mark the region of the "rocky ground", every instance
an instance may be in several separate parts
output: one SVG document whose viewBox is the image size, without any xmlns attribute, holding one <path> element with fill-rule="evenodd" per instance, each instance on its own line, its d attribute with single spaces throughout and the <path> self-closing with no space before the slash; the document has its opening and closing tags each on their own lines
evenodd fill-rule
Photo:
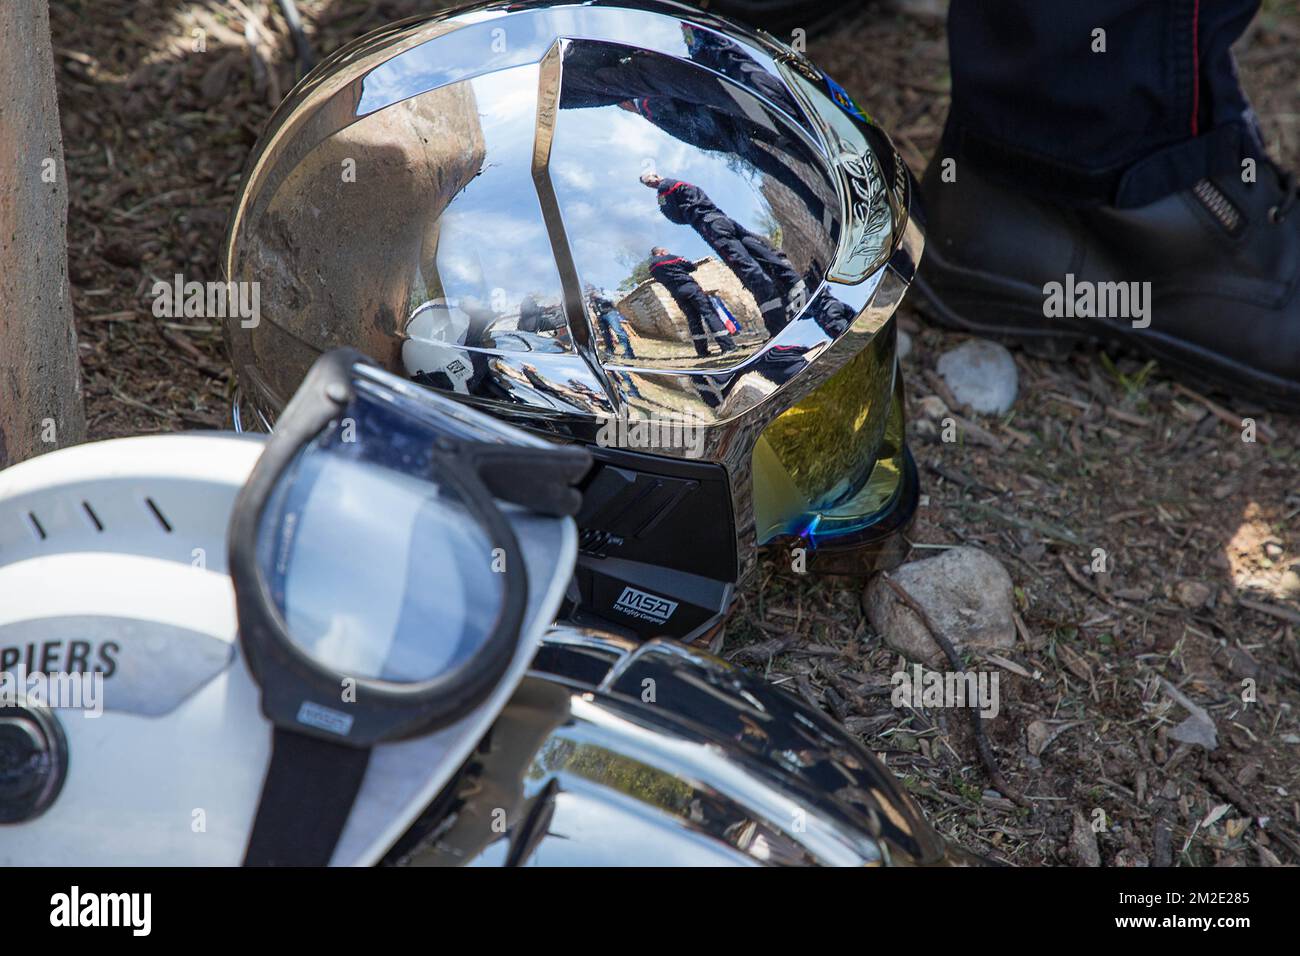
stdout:
<svg viewBox="0 0 1300 956">
<path fill-rule="evenodd" d="M 922 472 L 924 494 L 910 559 L 945 562 L 896 572 L 896 582 L 916 609 L 886 582 L 876 582 L 865 606 L 860 583 L 792 575 L 776 556 L 765 562 L 713 649 L 766 674 L 841 718 L 907 782 L 941 832 L 980 852 L 1016 864 L 1278 865 L 1300 863 L 1300 441 L 1300 421 L 1187 388 L 1136 357 L 1079 352 L 1060 365 L 995 350 L 946 358 L 965 337 L 936 329 L 906 307 L 909 437 Z M 270 111 L 293 81 L 291 43 L 275 6 L 259 0 L 53 0 L 51 9 L 70 187 L 70 266 L 92 438 L 227 425 L 232 384 L 215 322 L 154 319 L 148 292 L 156 278 L 216 279 L 223 227 L 246 155 Z M 806 52 L 851 91 L 890 132 L 918 174 L 936 143 L 950 90 L 940 2 L 895 0 L 810 33 Z M 1300 162 L 1300 10 L 1294 0 L 1270 0 L 1239 47 L 1242 72 L 1274 154 L 1294 169 Z M 986 758 L 964 710 L 892 705 L 890 676 L 912 655 L 929 654 L 917 607 L 933 627 L 958 637 L 964 665 L 999 676 L 1000 712 L 984 724 Z M 432 6 L 407 0 L 309 0 L 300 4 L 313 44 L 322 53 L 373 27 Z M 953 365 L 975 358 L 1003 368 L 993 391 L 1016 392 L 1005 411 L 962 386 Z M 915 642 L 885 641 L 872 623 L 889 619 Z M 1243 441 L 1242 420 L 1255 420 L 1255 442 Z M 195 29 L 204 30 L 205 50 L 193 50 Z"/>
</svg>

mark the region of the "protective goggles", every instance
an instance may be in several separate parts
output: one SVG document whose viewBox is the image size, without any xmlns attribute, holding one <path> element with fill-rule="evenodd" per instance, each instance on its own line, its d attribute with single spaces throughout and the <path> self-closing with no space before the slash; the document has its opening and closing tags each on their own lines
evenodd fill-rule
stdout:
<svg viewBox="0 0 1300 956">
<path fill-rule="evenodd" d="M 571 515 L 581 502 L 573 485 L 591 466 L 582 449 L 555 447 L 384 372 L 352 349 L 322 356 L 278 421 L 275 432 L 237 501 L 228 537 L 243 651 L 260 689 L 262 711 L 274 726 L 272 757 L 246 859 L 247 864 L 324 864 L 338 839 L 376 744 L 444 728 L 479 707 L 497 689 L 517 653 L 529 592 L 528 572 L 510 516 L 521 509 L 543 516 Z"/>
</svg>

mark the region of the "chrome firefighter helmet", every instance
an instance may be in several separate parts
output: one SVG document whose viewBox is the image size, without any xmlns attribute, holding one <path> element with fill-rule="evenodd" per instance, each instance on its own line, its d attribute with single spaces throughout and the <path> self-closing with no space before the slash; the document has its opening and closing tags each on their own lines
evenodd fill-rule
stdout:
<svg viewBox="0 0 1300 956">
<path fill-rule="evenodd" d="M 338 346 L 359 347 L 391 370 L 556 439 L 588 444 L 595 459 L 578 519 L 582 554 L 571 597 L 573 618 L 639 634 L 695 635 L 716 623 L 763 544 L 798 546 L 815 569 L 859 572 L 896 557 L 916 500 L 916 474 L 905 446 L 893 313 L 912 279 L 922 244 L 910 176 L 886 136 L 838 85 L 799 54 L 768 37 L 678 4 L 491 4 L 399 23 L 347 45 L 313 71 L 284 101 L 255 150 L 230 223 L 225 256 L 227 279 L 259 285 L 260 315 L 228 324 L 228 342 L 244 399 L 272 422 L 319 353 Z"/>
</svg>

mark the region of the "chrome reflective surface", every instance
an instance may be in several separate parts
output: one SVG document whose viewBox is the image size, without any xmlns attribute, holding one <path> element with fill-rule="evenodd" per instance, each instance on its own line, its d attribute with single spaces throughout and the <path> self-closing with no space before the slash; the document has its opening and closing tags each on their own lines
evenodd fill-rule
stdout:
<svg viewBox="0 0 1300 956">
<path fill-rule="evenodd" d="M 393 25 L 343 48 L 314 71 L 277 110 L 253 157 L 230 225 L 225 262 L 228 279 L 260 282 L 261 322 L 228 325 L 229 348 L 245 395 L 272 419 L 320 351 L 348 344 L 424 384 L 452 391 L 527 425 L 590 442 L 611 419 L 666 422 L 698 432 L 689 453 L 727 467 L 742 571 L 753 561 L 752 450 L 766 424 L 807 395 L 883 332 L 911 279 L 923 243 L 911 213 L 911 178 L 885 135 L 834 82 L 801 56 L 769 38 L 677 4 L 650 2 L 630 8 L 600 3 L 495 4 Z M 864 434 L 880 435 L 895 404 L 893 348 L 889 348 L 863 396 Z M 657 443 L 653 432 L 635 450 L 679 458 L 681 443 Z"/>
<path fill-rule="evenodd" d="M 402 862 L 414 865 L 954 865 L 980 862 L 959 848 L 946 846 L 928 825 L 890 772 L 832 721 L 786 693 L 718 659 L 663 639 L 638 645 L 598 632 L 566 628 L 550 634 L 532 672 L 505 710 L 461 781 L 458 797 L 425 838 L 402 853 Z"/>
</svg>

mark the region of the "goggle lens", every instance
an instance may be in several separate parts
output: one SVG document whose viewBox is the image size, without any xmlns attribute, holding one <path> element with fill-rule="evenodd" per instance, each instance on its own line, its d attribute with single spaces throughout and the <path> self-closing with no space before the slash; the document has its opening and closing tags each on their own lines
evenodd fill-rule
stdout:
<svg viewBox="0 0 1300 956">
<path fill-rule="evenodd" d="M 307 444 L 285 471 L 268 501 L 259 530 L 258 561 L 294 645 L 320 666 L 351 677 L 405 684 L 428 681 L 453 669 L 475 654 L 492 634 L 504 600 L 504 555 L 495 553 L 490 536 L 444 473 L 435 451 L 443 432 L 402 409 L 400 403 L 380 402 L 359 382 L 353 402 L 319 435 Z"/>
</svg>

